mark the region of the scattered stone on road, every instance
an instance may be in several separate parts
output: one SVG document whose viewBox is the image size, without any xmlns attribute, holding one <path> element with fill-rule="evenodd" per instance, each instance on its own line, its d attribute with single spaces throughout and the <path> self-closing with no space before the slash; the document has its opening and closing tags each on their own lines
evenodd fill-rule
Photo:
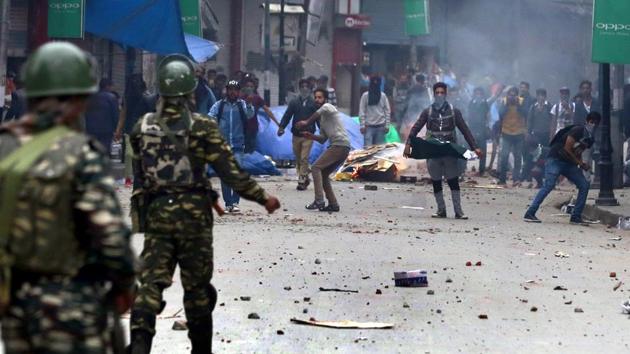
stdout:
<svg viewBox="0 0 630 354">
<path fill-rule="evenodd" d="M 179 331 L 183 331 L 188 330 L 188 329 L 186 321 L 182 321 L 178 320 L 179 321 L 174 321 L 172 326 L 172 330 Z"/>
</svg>

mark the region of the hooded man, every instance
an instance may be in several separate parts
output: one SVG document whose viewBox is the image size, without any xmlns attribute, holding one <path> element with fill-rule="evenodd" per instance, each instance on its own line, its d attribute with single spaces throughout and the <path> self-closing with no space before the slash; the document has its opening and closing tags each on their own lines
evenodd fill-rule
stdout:
<svg viewBox="0 0 630 354">
<path fill-rule="evenodd" d="M 456 128 L 463 134 L 471 149 L 479 156 L 483 156 L 482 151 L 477 146 L 474 138 L 459 110 L 446 101 L 447 85 L 441 81 L 433 85 L 434 101 L 428 108 L 423 110 L 419 118 L 412 128 L 404 150 L 404 156 L 409 157 L 411 153 L 411 138 L 416 137 L 423 127 L 427 125 L 427 136 L 443 142 L 456 142 Z M 445 157 L 427 159 L 427 166 L 432 182 L 434 195 L 437 206 L 437 212 L 431 216 L 437 218 L 447 218 L 446 206 L 443 195 L 442 180 L 446 179 L 451 191 L 453 205 L 456 219 L 469 219 L 464 213 L 461 204 L 461 198 L 459 182 L 459 177 L 461 172 L 457 157 L 450 156 Z"/>
<path fill-rule="evenodd" d="M 359 116 L 360 124 L 360 130 L 364 137 L 364 147 L 381 144 L 385 144 L 385 136 L 389 129 L 390 117 L 391 114 L 389 101 L 385 93 L 381 92 L 381 77 L 371 77 L 368 91 L 363 94 L 360 100 Z"/>
</svg>

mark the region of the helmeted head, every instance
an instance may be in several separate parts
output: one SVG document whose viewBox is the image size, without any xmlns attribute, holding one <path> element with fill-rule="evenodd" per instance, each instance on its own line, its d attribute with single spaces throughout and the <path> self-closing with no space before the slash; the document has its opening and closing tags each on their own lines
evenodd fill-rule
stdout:
<svg viewBox="0 0 630 354">
<path fill-rule="evenodd" d="M 166 97 L 186 96 L 194 92 L 197 86 L 198 81 L 195 75 L 195 70 L 192 62 L 185 56 L 178 54 L 172 54 L 165 57 L 160 63 L 158 69 L 158 91 L 161 96 Z"/>
<path fill-rule="evenodd" d="M 89 95 L 98 91 L 96 68 L 95 62 L 91 56 L 73 44 L 66 42 L 50 42 L 41 46 L 30 56 L 25 65 L 22 74 L 27 98 L 35 98 L 61 96 L 72 96 Z"/>
</svg>

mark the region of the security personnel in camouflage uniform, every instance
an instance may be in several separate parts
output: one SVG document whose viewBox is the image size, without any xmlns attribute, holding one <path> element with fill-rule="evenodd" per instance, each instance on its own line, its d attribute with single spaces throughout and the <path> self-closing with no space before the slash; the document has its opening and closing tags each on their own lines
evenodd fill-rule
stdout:
<svg viewBox="0 0 630 354">
<path fill-rule="evenodd" d="M 110 353 L 113 349 L 114 308 L 121 314 L 129 308 L 133 298 L 131 290 L 134 283 L 134 259 L 129 242 L 130 233 L 123 221 L 104 149 L 97 141 L 75 130 L 89 95 L 97 91 L 94 62 L 89 55 L 70 43 L 56 42 L 43 45 L 27 60 L 23 77 L 30 111 L 19 121 L 0 127 L 0 294 L 1 330 L 5 353 Z"/>
<path fill-rule="evenodd" d="M 139 119 L 130 136 L 133 151 L 134 189 L 132 200 L 133 213 L 138 215 L 139 231 L 145 231 L 144 249 L 142 253 L 143 265 L 140 280 L 141 284 L 131 313 L 131 353 L 148 353 L 155 333 L 156 316 L 163 308 L 162 292 L 171 284 L 176 265 L 180 266 L 181 279 L 184 290 L 184 304 L 192 347 L 192 353 L 210 353 L 212 341 L 212 314 L 217 298 L 217 292 L 210 283 L 213 270 L 212 206 L 216 201 L 216 195 L 212 190 L 209 179 L 205 176 L 206 164 L 210 164 L 219 176 L 241 195 L 262 205 L 271 213 L 280 206 L 279 201 L 265 192 L 250 176 L 239 168 L 229 146 L 221 135 L 217 123 L 207 117 L 192 112 L 193 94 L 197 85 L 192 64 L 185 56 L 171 55 L 163 59 L 158 70 L 159 92 L 161 97 L 155 113 L 149 113 Z"/>
</svg>

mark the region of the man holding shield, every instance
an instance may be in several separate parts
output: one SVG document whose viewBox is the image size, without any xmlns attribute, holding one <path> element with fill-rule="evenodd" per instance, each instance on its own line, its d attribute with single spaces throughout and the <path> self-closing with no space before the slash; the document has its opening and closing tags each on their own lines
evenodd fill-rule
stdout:
<svg viewBox="0 0 630 354">
<path fill-rule="evenodd" d="M 428 108 L 424 109 L 419 118 L 411 129 L 404 151 L 404 157 L 421 158 L 426 158 L 428 171 L 433 185 L 434 196 L 437 204 L 437 212 L 431 216 L 437 218 L 447 218 L 446 207 L 443 194 L 442 179 L 446 179 L 451 191 L 454 210 L 456 219 L 468 219 L 462 210 L 460 188 L 458 179 L 460 174 L 457 158 L 463 158 L 463 148 L 456 145 L 456 128 L 460 130 L 470 147 L 478 156 L 482 156 L 482 151 L 478 148 L 471 132 L 462 116 L 461 111 L 446 101 L 447 91 L 447 85 L 441 81 L 433 85 L 434 101 Z M 427 128 L 427 139 L 423 140 L 415 137 L 426 124 Z"/>
</svg>

